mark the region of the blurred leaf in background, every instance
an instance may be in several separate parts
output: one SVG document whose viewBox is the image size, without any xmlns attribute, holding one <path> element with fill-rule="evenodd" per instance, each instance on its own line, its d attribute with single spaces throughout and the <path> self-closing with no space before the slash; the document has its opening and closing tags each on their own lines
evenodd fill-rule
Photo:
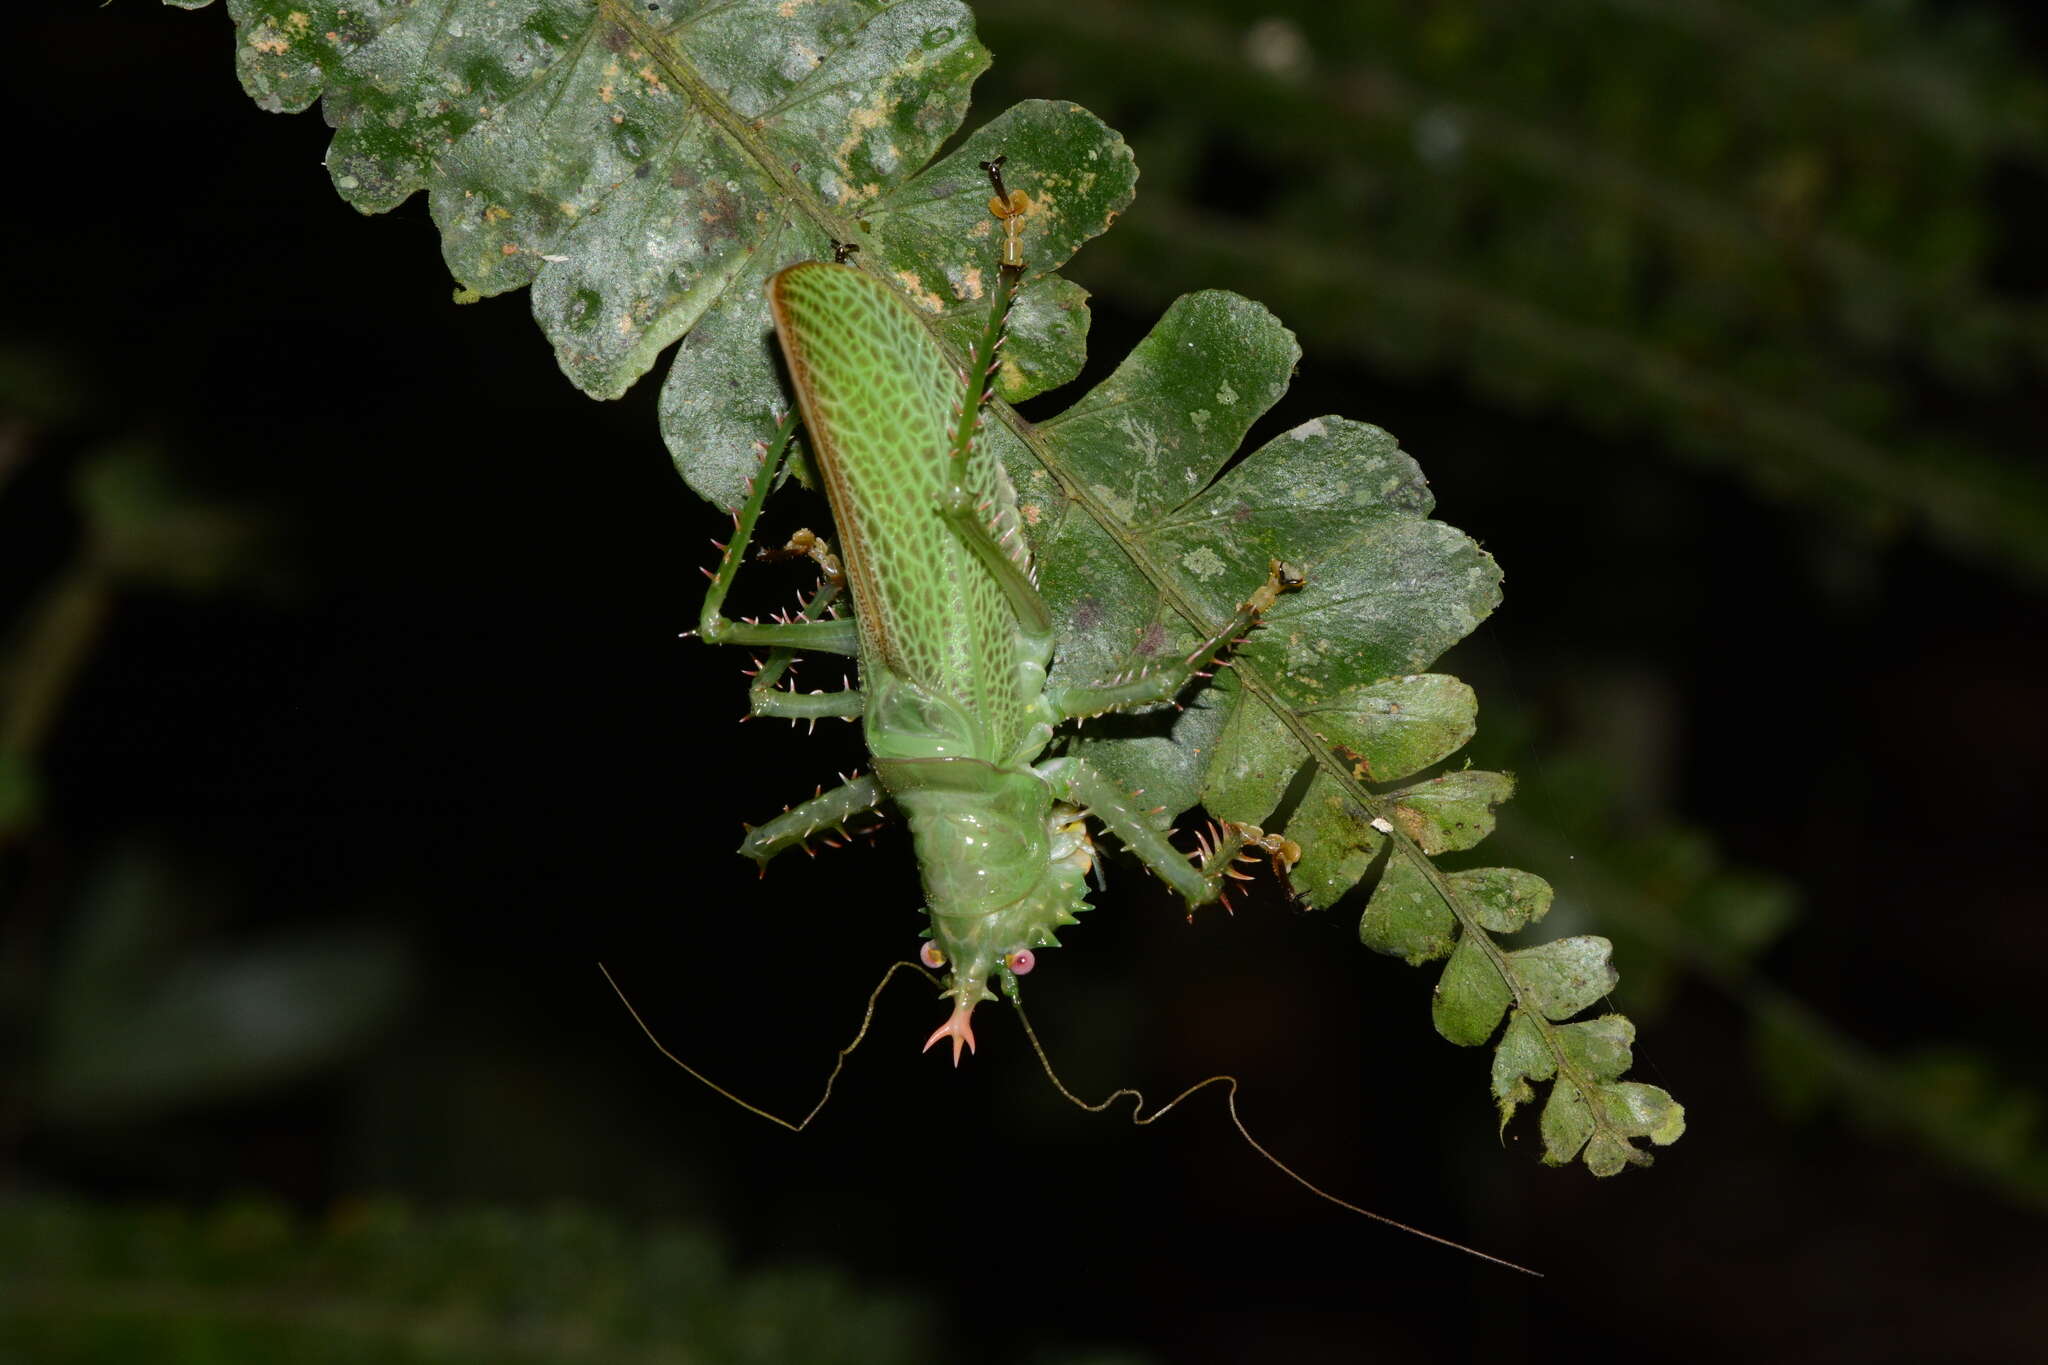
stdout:
<svg viewBox="0 0 2048 1365">
<path fill-rule="evenodd" d="M 2048 175 L 2048 85 L 1985 5 L 1667 0 L 1353 0 L 1349 3 L 1113 0 L 1073 7 L 981 0 L 982 33 L 1003 56 L 980 94 L 999 103 L 1024 90 L 1062 89 L 1096 109 L 1137 148 L 1144 178 L 1138 205 L 1077 272 L 1124 307 L 1158 306 L 1195 280 L 1259 297 L 1300 334 L 1310 357 L 1350 354 L 1391 380 L 1457 374 L 1483 402 L 1557 415 L 1641 444 L 1644 455 L 1698 457 L 1729 468 L 1770 497 L 1796 496 L 1871 533 L 1923 530 L 1954 551 L 2041 583 L 2048 575 L 2048 497 L 2036 468 L 2039 383 L 2048 364 L 2048 278 L 2037 249 L 2048 219 L 2012 213 L 2024 185 L 2038 215 Z"/>
<path fill-rule="evenodd" d="M 48 1197 L 0 1200 L 0 1356 L 47 1365 L 166 1360 L 202 1365 L 393 1363 L 397 1365 L 603 1364 L 608 1365 L 900 1365 L 939 1360 L 928 1314 L 905 1296 L 881 1293 L 828 1270 L 795 1266 L 740 1270 L 701 1229 L 629 1226 L 573 1206 L 540 1213 L 485 1208 L 430 1214 L 393 1202 L 356 1202 L 312 1222 L 271 1201 L 246 1200 L 203 1211 L 101 1208 Z"/>
</svg>

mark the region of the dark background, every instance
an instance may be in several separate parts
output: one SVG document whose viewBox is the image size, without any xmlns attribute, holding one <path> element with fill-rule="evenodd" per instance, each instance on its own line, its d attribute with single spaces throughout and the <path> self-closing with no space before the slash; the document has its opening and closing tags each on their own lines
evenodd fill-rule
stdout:
<svg viewBox="0 0 2048 1365">
<path fill-rule="evenodd" d="M 723 1247 L 739 1276 L 804 1261 L 853 1299 L 915 1301 L 924 1340 L 971 1359 L 2020 1359 L 2040 1340 L 2042 30 L 2023 6 L 1731 5 L 1735 28 L 1609 32 L 1627 6 L 1564 6 L 1546 24 L 1486 4 L 1340 7 L 1296 17 L 1296 47 L 1225 6 L 1188 6 L 1183 24 L 1134 61 L 1120 31 L 985 5 L 977 121 L 1022 95 L 1064 95 L 1132 140 L 1144 177 L 1132 212 L 1067 273 L 1098 292 L 1086 385 L 1178 291 L 1237 288 L 1300 327 L 1307 356 L 1294 389 L 1253 435 L 1333 411 L 1395 431 L 1431 477 L 1440 516 L 1480 538 L 1508 570 L 1508 598 L 1445 666 L 1474 681 L 1483 703 L 1477 759 L 1525 782 L 1482 850 L 1557 882 L 1556 932 L 1608 933 L 1638 1076 L 1688 1106 L 1691 1130 L 1655 1167 L 1603 1182 L 1495 1143 L 1485 1056 L 1445 1045 L 1428 1026 L 1429 974 L 1370 956 L 1349 914 L 1306 915 L 1268 889 L 1190 926 L 1133 862 L 1032 984 L 1033 1019 L 1077 1090 L 1139 1083 L 1154 1098 L 1218 1070 L 1244 1079 L 1242 1107 L 1261 1141 L 1334 1193 L 1546 1272 L 1541 1281 L 1354 1220 L 1291 1186 L 1243 1147 L 1213 1096 L 1137 1131 L 1062 1103 L 991 1007 L 980 1053 L 956 1072 L 914 1049 L 941 1010 L 893 987 L 816 1127 L 791 1137 L 671 1068 L 644 1042 L 594 964 L 610 965 L 667 1045 L 748 1099 L 793 1116 L 809 1104 L 879 973 L 916 946 L 916 872 L 901 831 L 757 878 L 731 848 L 760 819 L 858 760 L 843 725 L 814 736 L 737 720 L 739 659 L 679 635 L 722 519 L 671 470 L 648 381 L 617 404 L 581 399 L 556 371 L 521 294 L 457 308 L 420 200 L 360 219 L 333 196 L 318 117 L 259 114 L 235 87 L 226 17 L 134 4 L 13 19 L 6 85 L 0 608 L 13 766 L 0 781 L 1 1253 L 38 1295 L 0 1293 L 0 1336 L 30 1358 L 95 1359 L 96 1322 L 158 1340 L 205 1319 L 193 1360 L 282 1358 L 235 1336 L 240 1318 L 376 1301 L 345 1275 L 275 1298 L 171 1264 L 51 1255 L 23 1210 L 271 1209 L 305 1248 L 372 1196 L 435 1226 L 479 1206 L 514 1219 L 566 1208 L 628 1240 L 692 1226 Z M 1423 182 L 1405 183 L 1343 139 L 1390 99 L 1388 164 L 1576 128 L 1584 156 L 1653 171 L 1616 200 L 1555 168 L 1477 167 L 1433 228 Z M 1934 109 L 1813 93 L 1781 68 L 1787 33 L 1856 74 L 1909 52 Z M 1695 45 L 1699 72 L 1762 71 L 1749 94 L 1641 80 L 1634 105 L 1592 81 L 1633 42 Z M 1733 193 L 1657 139 L 1724 99 L 1731 160 L 1764 162 Z M 1413 91 L 1496 61 L 1559 79 L 1514 86 L 1483 120 Z M 1658 234 L 1685 213 L 1761 222 L 1761 266 Z M 1827 170 L 1792 210 L 1758 187 L 1779 150 L 1744 141 L 1760 123 Z M 1829 259 L 1851 243 L 1890 270 L 1904 304 L 1860 332 L 1842 301 L 1883 291 Z M 1597 250 L 1579 249 L 1640 217 L 1627 287 L 1603 304 Z M 2006 113 L 1977 135 L 1910 140 L 1956 107 L 1953 89 Z M 849 1347 L 848 1359 L 931 1359 L 915 1334 Z M 1092 6 L 1104 25 L 1182 23 L 1173 10 Z M 1655 380 L 1659 356 L 1684 360 L 1692 387 Z"/>
</svg>

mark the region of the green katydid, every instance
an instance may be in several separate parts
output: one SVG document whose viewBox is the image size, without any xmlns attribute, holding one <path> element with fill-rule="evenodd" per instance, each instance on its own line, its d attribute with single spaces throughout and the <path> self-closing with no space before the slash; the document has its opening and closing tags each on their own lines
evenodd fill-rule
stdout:
<svg viewBox="0 0 2048 1365">
<path fill-rule="evenodd" d="M 749 695 L 752 714 L 800 720 L 860 719 L 874 768 L 748 831 L 740 852 L 762 863 L 889 802 L 905 814 L 915 840 L 929 921 L 922 965 L 946 972 L 952 1010 L 924 1046 L 950 1039 L 954 1063 L 975 1045 L 970 1016 L 994 983 L 1017 1005 L 1017 981 L 1086 905 L 1086 881 L 1096 855 L 1085 821 L 1092 815 L 1193 908 L 1219 900 L 1256 848 L 1284 870 L 1298 853 L 1290 841 L 1245 824 L 1216 825 L 1192 859 L 1174 846 L 1139 799 L 1074 754 L 1046 755 L 1062 722 L 1173 700 L 1303 578 L 1278 561 L 1225 625 L 1187 652 L 1091 686 L 1051 686 L 1047 672 L 1059 643 L 1052 614 L 1041 597 L 1012 486 L 999 460 L 975 440 L 1024 264 L 1020 230 L 1030 199 L 1003 186 L 1000 159 L 984 165 L 997 193 L 988 206 L 1005 230 L 988 321 L 960 370 L 892 288 L 839 260 L 791 265 L 768 282 L 771 315 L 798 401 L 768 445 L 704 599 L 698 633 L 708 642 L 771 648 Z M 809 556 L 826 579 L 797 620 L 731 620 L 721 612 L 800 418 L 840 536 L 840 553 L 807 529 L 762 557 Z M 1230 1120 L 1258 1154 L 1314 1194 L 1350 1211 L 1514 1270 L 1519 1266 L 1340 1199 L 1298 1174 L 1254 1139 L 1237 1112 L 1235 1078 L 1212 1075 L 1134 1122 L 1150 1125 L 1202 1088 L 1224 1084 Z M 860 687 L 804 694 L 774 686 L 799 649 L 857 657 Z M 808 1115 L 794 1123 L 737 1098 L 650 1038 L 671 1061 L 752 1112 L 798 1132 L 825 1106 L 844 1060 L 865 1036 L 881 992 L 906 963 L 895 964 L 872 992 L 863 1020 Z M 1093 1113 L 1137 1092 L 1122 1088 L 1096 1104 L 1079 1099 L 1061 1083 L 1019 1006 L 1019 1023 L 1060 1094 Z M 849 588 L 855 605 L 851 619 L 829 614 L 835 598 Z"/>
<path fill-rule="evenodd" d="M 829 573 L 819 602 L 835 593 L 841 574 L 853 597 L 853 618 L 743 623 L 720 612 L 793 430 L 787 420 L 754 480 L 704 604 L 700 632 L 705 641 L 857 655 L 860 689 L 800 695 L 756 683 L 755 713 L 800 718 L 860 718 L 874 770 L 750 830 L 741 852 L 764 861 L 887 800 L 906 816 L 916 844 L 930 926 L 924 964 L 948 972 L 952 1013 L 925 1044 L 951 1039 L 954 1060 L 975 1044 L 970 1015 L 995 982 L 1007 991 L 1085 905 L 1086 880 L 1095 854 L 1083 817 L 1091 814 L 1194 907 L 1217 900 L 1248 844 L 1283 855 L 1285 842 L 1245 825 L 1219 830 L 1195 862 L 1174 847 L 1134 798 L 1076 756 L 1044 757 L 1061 722 L 1171 700 L 1300 579 L 1278 563 L 1223 628 L 1186 654 L 1091 687 L 1049 687 L 1046 674 L 1058 642 L 1052 617 L 1039 592 L 1013 489 L 999 461 L 974 439 L 1024 263 L 1018 228 L 1031 203 L 1023 191 L 1006 191 L 994 162 L 991 210 L 1004 225 L 1002 256 L 988 320 L 962 373 L 889 286 L 844 263 L 807 262 L 786 268 L 768 283 L 771 307 L 813 458 L 830 499 L 841 557 L 806 532 L 787 549 L 816 557 Z"/>
</svg>

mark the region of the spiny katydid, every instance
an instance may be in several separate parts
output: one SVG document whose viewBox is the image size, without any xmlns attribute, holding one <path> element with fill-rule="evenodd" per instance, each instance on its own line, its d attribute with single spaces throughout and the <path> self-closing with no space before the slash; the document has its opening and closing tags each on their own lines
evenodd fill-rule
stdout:
<svg viewBox="0 0 2048 1365">
<path fill-rule="evenodd" d="M 976 439 L 1010 308 L 1024 273 L 1021 227 L 1032 206 L 1025 192 L 1005 190 L 998 161 L 984 164 L 997 193 L 989 206 L 1005 231 L 989 316 L 962 373 L 893 289 L 848 264 L 809 262 L 786 267 L 767 285 L 775 327 L 796 393 L 808 448 L 831 504 L 840 555 L 806 531 L 784 549 L 816 558 L 828 578 L 802 619 L 761 623 L 724 618 L 721 608 L 791 439 L 795 414 L 785 421 L 752 484 L 703 606 L 699 632 L 707 642 L 773 647 L 779 656 L 756 677 L 754 713 L 799 719 L 860 718 L 874 768 L 748 832 L 741 852 L 762 862 L 888 801 L 904 814 L 914 837 L 930 924 L 922 961 L 947 973 L 952 1012 L 925 1044 L 951 1039 L 954 1060 L 976 1044 L 969 1018 L 994 981 L 1007 992 L 1085 906 L 1086 880 L 1096 854 L 1084 820 L 1091 815 L 1194 907 L 1217 900 L 1249 845 L 1284 859 L 1288 845 L 1248 825 L 1220 828 L 1195 862 L 1175 847 L 1139 800 L 1075 755 L 1046 755 L 1062 722 L 1172 700 L 1301 578 L 1278 562 L 1225 626 L 1187 653 L 1093 686 L 1050 686 L 1046 672 L 1060 641 L 1042 596 L 1011 484 L 998 459 Z M 858 656 L 859 689 L 805 695 L 773 688 L 791 649 Z M 819 618 L 843 579 L 853 598 L 853 618 Z"/>
<path fill-rule="evenodd" d="M 1047 671 L 1060 644 L 1054 617 L 1037 589 L 1035 566 L 1008 474 L 977 436 L 1024 263 L 1021 231 L 1031 200 L 1003 186 L 1000 157 L 984 166 L 997 193 L 988 206 L 1005 230 L 988 320 L 960 370 L 892 288 L 845 263 L 852 248 L 780 271 L 767 285 L 774 325 L 799 403 L 768 444 L 705 598 L 698 633 L 708 642 L 770 648 L 749 695 L 751 714 L 801 720 L 860 719 L 874 767 L 748 831 L 740 851 L 760 863 L 889 803 L 906 815 L 916 847 L 929 921 L 922 965 L 946 972 L 952 1011 L 924 1046 L 950 1039 L 954 1062 L 976 1046 L 970 1016 L 993 982 L 1017 1004 L 1017 981 L 1086 905 L 1086 882 L 1097 854 L 1085 822 L 1091 815 L 1194 907 L 1217 901 L 1256 848 L 1284 869 L 1297 854 L 1290 841 L 1243 823 L 1216 826 L 1192 859 L 1174 846 L 1141 800 L 1077 755 L 1055 752 L 1058 726 L 1119 709 L 1171 702 L 1303 577 L 1278 561 L 1222 628 L 1185 653 L 1092 686 L 1051 685 Z M 825 579 L 798 617 L 765 622 L 725 618 L 723 605 L 794 437 L 800 413 L 808 451 L 830 502 L 841 551 L 807 529 L 761 557 L 808 556 Z M 1213 1075 L 1133 1122 L 1149 1125 L 1207 1086 L 1224 1084 L 1230 1119 L 1254 1150 L 1293 1180 L 1340 1207 L 1511 1269 L 1525 1268 L 1351 1204 L 1309 1182 L 1255 1140 L 1237 1113 L 1235 1078 Z M 857 657 L 859 688 L 805 694 L 775 686 L 796 650 Z M 846 1057 L 865 1036 L 881 991 L 907 963 L 897 963 L 870 994 L 867 1012 L 810 1113 L 794 1123 L 735 1097 L 650 1038 L 672 1061 L 752 1112 L 799 1132 L 822 1110 Z M 1062 1095 L 1095 1113 L 1136 1092 L 1124 1088 L 1090 1105 L 1061 1084 L 1020 1007 L 1018 1016 L 1041 1063 Z M 852 618 L 834 615 L 837 596 L 851 590 Z"/>
</svg>

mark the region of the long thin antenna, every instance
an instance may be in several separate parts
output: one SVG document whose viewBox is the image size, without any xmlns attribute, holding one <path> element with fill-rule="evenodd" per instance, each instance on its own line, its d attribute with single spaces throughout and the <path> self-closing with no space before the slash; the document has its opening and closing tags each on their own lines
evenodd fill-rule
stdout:
<svg viewBox="0 0 2048 1365">
<path fill-rule="evenodd" d="M 1147 1116 L 1143 1113 L 1144 1099 L 1138 1089 L 1119 1088 L 1097 1103 L 1086 1102 L 1069 1090 L 1057 1075 L 1016 994 L 1008 997 L 1028 1040 L 1048 1078 L 1063 1097 L 1085 1111 L 1101 1114 L 1121 1098 L 1130 1097 L 1134 1102 L 1131 1119 L 1135 1127 L 1150 1126 L 1203 1088 L 1220 1084 L 1226 1087 L 1225 1098 L 1229 1118 L 1246 1143 L 1272 1166 L 1310 1192 L 1324 1200 L 1357 1215 L 1479 1259 L 1541 1279 L 1541 1272 L 1399 1221 L 1339 1198 L 1299 1174 L 1257 1141 L 1248 1130 L 1237 1110 L 1238 1081 L 1234 1075 L 1215 1075 L 1191 1085 Z"/>
<path fill-rule="evenodd" d="M 937 989 L 939 981 L 917 963 L 905 960 L 892 964 L 870 994 L 858 1031 L 847 1045 L 840 1049 L 817 1102 L 800 1121 L 792 1122 L 740 1098 L 679 1058 L 664 1045 L 637 1011 L 604 964 L 598 964 L 607 981 L 642 1032 L 660 1053 L 677 1067 L 721 1096 L 743 1109 L 795 1133 L 801 1133 L 817 1117 L 831 1097 L 834 1085 L 850 1054 L 861 1044 L 870 1028 L 880 996 L 900 970 L 908 969 L 926 977 Z"/>
</svg>

